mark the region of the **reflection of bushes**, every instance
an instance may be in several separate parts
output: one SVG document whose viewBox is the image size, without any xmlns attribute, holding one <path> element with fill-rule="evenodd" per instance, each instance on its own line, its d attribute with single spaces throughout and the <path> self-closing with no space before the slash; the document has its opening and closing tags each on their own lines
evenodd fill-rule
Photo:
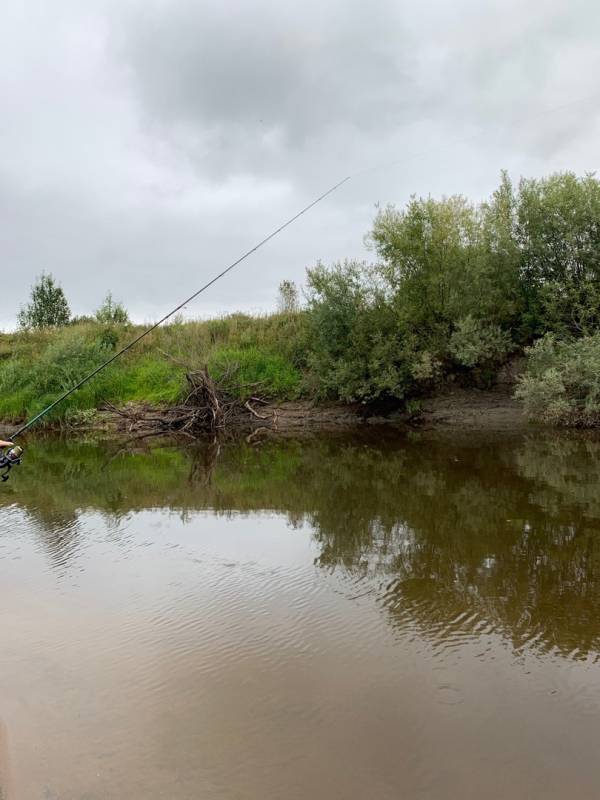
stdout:
<svg viewBox="0 0 600 800">
<path fill-rule="evenodd" d="M 415 623 L 424 636 L 441 637 L 455 617 L 486 622 L 509 636 L 517 646 L 537 635 L 538 646 L 585 653 L 600 647 L 600 505 L 595 492 L 600 466 L 600 443 L 583 438 L 538 438 L 476 443 L 391 440 L 373 446 L 368 439 L 268 442 L 256 449 L 245 444 L 223 445 L 219 457 L 214 447 L 185 451 L 167 447 L 108 457 L 105 449 L 87 443 L 41 443 L 28 449 L 27 477 L 18 474 L 0 495 L 0 506 L 17 501 L 35 517 L 47 540 L 64 527 L 59 520 L 76 519 L 81 509 L 96 508 L 113 517 L 143 508 L 170 507 L 185 515 L 194 509 L 211 508 L 217 513 L 275 511 L 285 513 L 292 524 L 311 523 L 319 549 L 318 564 L 326 569 L 370 576 L 381 589 L 381 603 L 393 624 Z"/>
<path fill-rule="evenodd" d="M 598 479 L 600 467 L 600 440 L 582 436 L 577 438 L 563 436 L 559 438 L 549 437 L 528 437 L 525 443 L 514 452 L 514 462 L 519 473 L 531 483 L 531 500 L 553 517 L 561 516 L 565 521 L 572 517 L 590 520 L 600 519 L 600 495 L 598 491 Z"/>
</svg>

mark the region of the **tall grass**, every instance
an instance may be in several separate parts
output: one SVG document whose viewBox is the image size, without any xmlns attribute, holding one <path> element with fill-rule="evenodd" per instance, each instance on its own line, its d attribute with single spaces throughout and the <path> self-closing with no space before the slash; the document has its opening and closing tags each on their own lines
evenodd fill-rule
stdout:
<svg viewBox="0 0 600 800">
<path fill-rule="evenodd" d="M 141 402 L 159 406 L 175 403 L 184 393 L 186 368 L 208 367 L 217 376 L 230 375 L 232 384 L 253 384 L 263 395 L 282 399 L 298 397 L 302 390 L 302 370 L 305 365 L 306 322 L 302 313 L 283 314 L 258 317 L 237 314 L 204 322 L 176 322 L 158 329 L 74 394 L 53 413 L 53 419 L 69 417 L 75 412 L 95 409 L 105 401 L 118 404 Z M 112 327 L 92 322 L 83 322 L 50 331 L 28 331 L 0 335 L 0 419 L 14 422 L 36 414 L 143 330 L 141 326 Z"/>
</svg>

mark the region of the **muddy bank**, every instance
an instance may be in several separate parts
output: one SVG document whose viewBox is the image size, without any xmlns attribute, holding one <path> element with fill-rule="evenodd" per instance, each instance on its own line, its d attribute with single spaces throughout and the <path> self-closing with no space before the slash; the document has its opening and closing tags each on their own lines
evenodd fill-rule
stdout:
<svg viewBox="0 0 600 800">
<path fill-rule="evenodd" d="M 511 431 L 525 428 L 529 424 L 520 404 L 512 398 L 510 391 L 504 388 L 491 391 L 469 390 L 457 388 L 448 390 L 434 397 L 423 400 L 419 408 L 411 414 L 399 410 L 386 412 L 360 404 L 347 405 L 341 404 L 318 405 L 308 401 L 301 401 L 249 406 L 247 415 L 236 418 L 232 428 L 242 433 L 250 433 L 260 430 L 276 432 L 293 432 L 305 430 L 335 430 L 369 426 L 392 426 L 423 429 L 440 428 L 472 430 Z M 112 411 L 100 411 L 93 425 L 130 433 L 141 432 L 148 428 L 143 419 L 150 414 L 155 421 L 160 419 L 161 410 L 129 406 L 124 417 Z"/>
<path fill-rule="evenodd" d="M 307 401 L 249 405 L 246 413 L 235 418 L 227 431 L 247 435 L 259 431 L 281 432 L 332 431 L 368 426 L 392 426 L 400 428 L 494 431 L 512 431 L 521 430 L 530 425 L 519 403 L 513 399 L 508 388 L 503 387 L 490 391 L 456 388 L 448 389 L 433 397 L 424 399 L 411 415 L 404 411 L 379 409 L 360 404 L 317 404 Z M 160 432 L 162 418 L 167 419 L 168 411 L 142 404 L 130 404 L 121 410 L 102 409 L 84 423 L 69 429 L 80 431 L 96 431 L 111 434 L 151 434 Z M 9 436 L 16 426 L 15 422 L 0 424 L 0 437 Z"/>
<path fill-rule="evenodd" d="M 487 391 L 455 389 L 423 401 L 422 412 L 419 419 L 419 424 L 425 427 L 446 428 L 470 430 L 513 431 L 531 425 L 524 413 L 522 406 L 514 399 L 509 391 L 503 390 Z"/>
</svg>

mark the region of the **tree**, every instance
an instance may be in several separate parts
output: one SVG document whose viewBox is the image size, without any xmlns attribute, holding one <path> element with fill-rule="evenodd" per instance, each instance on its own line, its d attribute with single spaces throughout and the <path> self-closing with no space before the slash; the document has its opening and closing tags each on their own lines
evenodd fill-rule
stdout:
<svg viewBox="0 0 600 800">
<path fill-rule="evenodd" d="M 56 282 L 51 274 L 43 273 L 32 287 L 31 292 L 31 302 L 22 307 L 18 315 L 18 323 L 21 328 L 39 328 L 54 327 L 68 324 L 70 317 L 70 309 L 62 287 Z"/>
<path fill-rule="evenodd" d="M 393 298 L 399 315 L 413 328 L 418 328 L 424 337 L 446 341 L 455 320 L 478 307 L 480 292 L 474 289 L 480 282 L 479 270 L 482 258 L 481 229 L 478 210 L 460 195 L 438 200 L 412 197 L 404 210 L 388 207 L 377 215 L 369 239 L 380 259 L 381 275 Z"/>
<path fill-rule="evenodd" d="M 280 283 L 279 288 L 278 307 L 280 312 L 285 313 L 293 313 L 297 311 L 299 306 L 298 291 L 295 283 L 289 280 L 285 280 Z"/>
<path fill-rule="evenodd" d="M 592 174 L 579 177 L 572 173 L 564 173 L 537 180 L 520 180 L 516 234 L 521 254 L 521 272 L 527 299 L 527 320 L 533 336 L 549 331 L 579 335 L 594 332 L 600 323 L 600 182 Z"/>
<path fill-rule="evenodd" d="M 112 294 L 108 292 L 102 304 L 95 313 L 96 320 L 101 323 L 108 324 L 127 325 L 130 321 L 127 311 L 122 303 L 114 301 Z"/>
</svg>

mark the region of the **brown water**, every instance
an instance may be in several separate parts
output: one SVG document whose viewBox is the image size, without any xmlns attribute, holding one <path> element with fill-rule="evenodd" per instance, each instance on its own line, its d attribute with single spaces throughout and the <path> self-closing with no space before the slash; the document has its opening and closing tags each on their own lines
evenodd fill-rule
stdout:
<svg viewBox="0 0 600 800">
<path fill-rule="evenodd" d="M 400 798 L 585 799 L 600 797 L 600 442 L 540 434 L 503 439 L 387 436 L 180 448 L 171 447 L 131 450 L 89 442 L 39 442 L 29 447 L 25 465 L 0 491 L 0 777 L 5 797 L 21 800 L 184 799 L 396 800 Z"/>
</svg>

